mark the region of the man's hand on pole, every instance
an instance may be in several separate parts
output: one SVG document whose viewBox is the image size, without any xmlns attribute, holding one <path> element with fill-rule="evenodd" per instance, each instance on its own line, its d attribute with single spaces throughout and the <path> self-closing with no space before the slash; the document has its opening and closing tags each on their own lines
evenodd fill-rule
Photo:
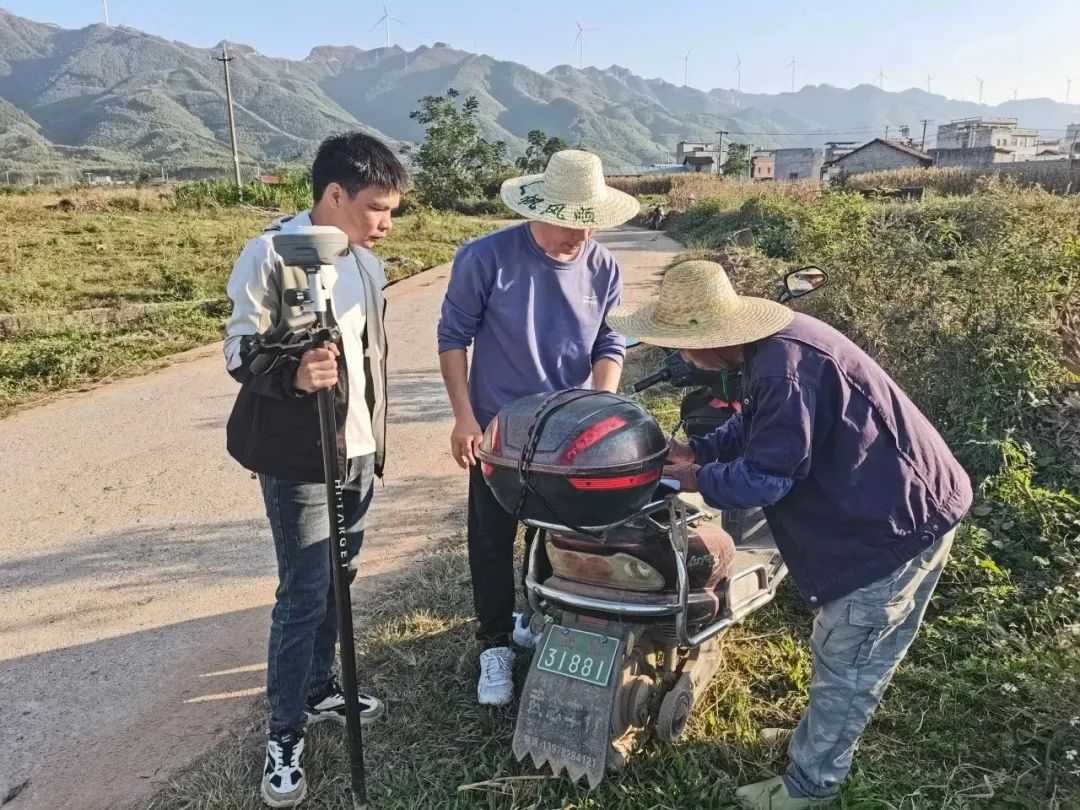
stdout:
<svg viewBox="0 0 1080 810">
<path fill-rule="evenodd" d="M 663 469 L 663 477 L 678 480 L 681 492 L 698 492 L 698 473 L 702 467 L 693 463 L 679 463 L 665 466 Z"/>
<path fill-rule="evenodd" d="M 338 369 L 337 360 L 340 355 L 340 350 L 336 344 L 329 342 L 322 347 L 308 350 L 303 354 L 293 382 L 294 388 L 309 394 L 325 389 L 330 389 L 337 385 Z"/>
<path fill-rule="evenodd" d="M 451 436 L 451 452 L 458 465 L 464 469 L 476 465 L 483 432 L 474 416 L 456 420 Z"/>
</svg>

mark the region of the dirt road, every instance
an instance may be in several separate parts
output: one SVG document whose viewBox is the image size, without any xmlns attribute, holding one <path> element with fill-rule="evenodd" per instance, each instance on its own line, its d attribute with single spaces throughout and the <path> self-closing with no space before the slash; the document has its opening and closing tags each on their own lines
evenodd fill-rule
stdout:
<svg viewBox="0 0 1080 810">
<path fill-rule="evenodd" d="M 155 782 L 202 751 L 264 689 L 266 636 L 275 583 L 273 550 L 256 482 L 224 453 L 224 426 L 236 388 L 224 369 L 219 345 L 189 352 L 165 370 L 75 395 L 0 422 L 0 725 L 4 739 L 0 768 L 0 804 L 14 808 L 102 808 L 129 805 L 154 788 Z M 362 580 L 392 575 L 419 547 L 461 531 L 465 478 L 448 456 L 449 410 L 439 376 L 434 333 L 449 268 L 441 266 L 390 288 L 390 458 L 385 486 L 378 485 L 361 567 Z M 618 256 L 626 279 L 626 299 L 641 298 L 679 247 L 661 234 L 626 228 L 600 237 Z"/>
</svg>

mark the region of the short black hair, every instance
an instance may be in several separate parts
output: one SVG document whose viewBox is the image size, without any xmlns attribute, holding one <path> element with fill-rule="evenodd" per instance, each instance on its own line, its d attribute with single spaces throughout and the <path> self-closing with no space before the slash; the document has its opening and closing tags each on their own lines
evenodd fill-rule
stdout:
<svg viewBox="0 0 1080 810">
<path fill-rule="evenodd" d="M 408 186 L 408 176 L 404 167 L 395 154 L 380 140 L 361 132 L 348 132 L 327 138 L 319 146 L 312 167 L 313 197 L 317 204 L 331 183 L 337 183 L 343 187 L 350 197 L 354 197 L 363 189 L 373 187 L 403 193 Z"/>
</svg>

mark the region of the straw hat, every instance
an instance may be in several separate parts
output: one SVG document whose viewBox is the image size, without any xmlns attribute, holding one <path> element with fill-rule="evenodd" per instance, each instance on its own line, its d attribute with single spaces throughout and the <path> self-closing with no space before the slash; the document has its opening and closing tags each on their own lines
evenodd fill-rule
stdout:
<svg viewBox="0 0 1080 810">
<path fill-rule="evenodd" d="M 754 342 L 776 333 L 791 323 L 795 313 L 783 305 L 763 298 L 740 296 L 735 292 L 723 267 L 717 263 L 697 260 L 680 263 L 669 270 L 662 280 L 659 296 L 656 300 L 620 306 L 608 314 L 607 323 L 616 333 L 648 343 L 674 349 L 702 349 L 726 347 Z"/>
<path fill-rule="evenodd" d="M 637 214 L 640 206 L 633 196 L 609 187 L 605 184 L 601 160 L 594 154 L 577 150 L 564 150 L 552 154 L 544 174 L 527 175 L 505 181 L 501 188 L 502 199 L 508 207 L 526 218 L 577 229 L 611 229 L 626 222 Z"/>
</svg>

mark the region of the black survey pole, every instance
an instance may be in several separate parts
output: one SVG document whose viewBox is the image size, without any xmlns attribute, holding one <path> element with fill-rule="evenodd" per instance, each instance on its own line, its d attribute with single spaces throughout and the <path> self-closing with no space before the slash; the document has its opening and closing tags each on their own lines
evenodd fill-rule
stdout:
<svg viewBox="0 0 1080 810">
<path fill-rule="evenodd" d="M 329 549 L 339 636 L 342 684 L 346 711 L 346 730 L 350 762 L 351 786 L 355 803 L 362 806 L 367 804 L 363 744 L 356 672 L 356 660 L 350 591 L 349 558 L 344 521 L 342 494 L 343 480 L 339 462 L 334 389 L 321 389 L 317 395 L 323 460 L 330 528 Z M 306 267 L 311 309 L 316 314 L 318 329 L 329 329 L 326 299 L 322 287 L 318 267 Z"/>
</svg>

